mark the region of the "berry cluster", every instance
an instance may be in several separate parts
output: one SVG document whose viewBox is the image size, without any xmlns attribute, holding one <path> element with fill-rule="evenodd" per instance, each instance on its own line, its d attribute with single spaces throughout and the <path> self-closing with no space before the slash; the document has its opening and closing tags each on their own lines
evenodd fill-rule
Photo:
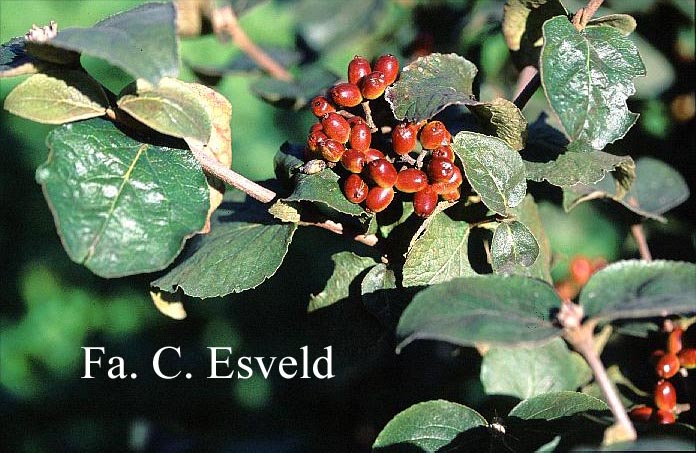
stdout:
<svg viewBox="0 0 696 453">
<path fill-rule="evenodd" d="M 369 101 L 376 101 L 383 96 L 385 89 L 397 79 L 399 72 L 399 61 L 392 55 L 381 55 L 372 66 L 367 59 L 356 55 L 348 64 L 348 81 L 338 83 L 329 90 L 328 96 L 318 96 L 310 102 L 312 112 L 319 119 L 310 129 L 305 150 L 305 161 L 323 160 L 329 166 L 339 169 L 343 194 L 352 203 L 363 203 L 366 210 L 377 213 L 386 209 L 396 196 L 412 200 L 415 214 L 425 218 L 434 211 L 439 197 L 448 201 L 458 200 L 463 179 L 462 172 L 455 164 L 455 155 L 450 145 L 452 137 L 442 121 L 399 122 L 378 128 L 374 124 Z M 419 153 L 416 159 L 411 154 Z"/>
<path fill-rule="evenodd" d="M 654 351 L 652 355 L 652 361 L 655 367 L 655 371 L 659 379 L 654 390 L 653 397 L 655 408 L 644 405 L 634 407 L 629 413 L 630 417 L 635 421 L 647 422 L 652 420 L 660 424 L 673 424 L 676 420 L 676 416 L 679 410 L 677 403 L 677 392 L 671 381 L 677 375 L 685 376 L 688 369 L 696 368 L 696 348 L 684 348 L 682 344 L 683 329 L 675 326 L 668 335 L 666 351 L 661 349 Z"/>
<path fill-rule="evenodd" d="M 576 255 L 570 261 L 568 269 L 570 274 L 569 278 L 556 282 L 555 287 L 557 292 L 562 299 L 573 299 L 579 294 L 580 290 L 587 282 L 594 273 L 606 266 L 607 262 L 604 258 L 598 257 L 593 259 L 580 255 Z"/>
</svg>

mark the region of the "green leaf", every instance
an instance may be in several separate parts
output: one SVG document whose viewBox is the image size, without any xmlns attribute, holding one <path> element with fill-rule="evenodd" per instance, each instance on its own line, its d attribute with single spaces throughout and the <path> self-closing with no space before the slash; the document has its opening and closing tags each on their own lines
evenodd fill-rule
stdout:
<svg viewBox="0 0 696 453">
<path fill-rule="evenodd" d="M 467 178 L 474 190 L 480 195 L 483 202 L 490 210 L 502 215 L 507 215 L 510 208 L 517 206 L 524 198 L 526 194 L 526 180 L 524 163 L 520 155 L 501 139 L 471 132 L 460 132 L 454 138 L 452 147 L 461 160 Z"/>
<path fill-rule="evenodd" d="M 5 99 L 4 108 L 14 114 L 33 121 L 49 124 L 58 124 L 101 116 L 105 114 L 108 104 L 108 100 L 100 84 L 83 71 L 79 70 L 60 69 L 32 75 L 12 90 Z"/>
<path fill-rule="evenodd" d="M 499 223 L 493 235 L 491 244 L 492 266 L 495 273 L 512 273 L 518 266 L 527 267 L 533 265 L 539 255 L 539 246 L 534 236 L 528 228 L 522 223 L 518 221 L 506 221 Z"/>
<path fill-rule="evenodd" d="M 636 214 L 663 222 L 666 222 L 662 214 L 684 202 L 689 196 L 689 189 L 683 177 L 674 169 L 664 162 L 648 157 L 642 157 L 635 162 L 635 179 L 627 193 L 616 189 L 624 184 L 620 181 L 615 182 L 616 176 L 625 176 L 621 171 L 613 173 L 614 178 L 606 177 L 595 184 L 590 185 L 578 184 L 564 189 L 564 198 L 563 203 L 565 210 L 569 211 L 579 204 L 585 201 L 598 198 L 608 198 L 622 205 Z"/>
<path fill-rule="evenodd" d="M 38 168 L 36 178 L 42 186 L 64 246 L 72 260 L 83 264 L 102 277 L 115 277 L 159 270 L 169 265 L 179 253 L 185 240 L 203 228 L 209 204 L 209 195 L 205 177 L 199 165 L 188 151 L 157 146 L 139 142 L 125 135 L 110 122 L 98 118 L 66 125 L 53 130 L 47 138 L 50 154 L 47 162 Z"/>
<path fill-rule="evenodd" d="M 69 28 L 61 31 L 46 45 L 63 49 L 70 50 L 102 59 L 111 64 L 119 67 L 137 79 L 142 78 L 154 85 L 163 77 L 176 77 L 178 73 L 178 46 L 176 38 L 176 11 L 173 3 L 148 3 L 107 18 L 88 28 Z"/>
<path fill-rule="evenodd" d="M 563 187 L 568 187 L 578 184 L 583 184 L 587 185 L 596 183 L 601 180 L 609 173 L 618 168 L 627 175 L 634 175 L 635 164 L 630 156 L 618 156 L 599 151 L 591 151 L 587 153 L 569 152 L 560 155 L 556 160 L 545 162 L 532 162 L 524 161 L 527 178 L 539 182 L 545 180 L 556 186 Z"/>
<path fill-rule="evenodd" d="M 527 195 L 521 204 L 512 209 L 512 214 L 516 216 L 517 220 L 526 226 L 533 235 L 538 245 L 539 250 L 538 257 L 531 266 L 524 266 L 516 265 L 511 267 L 508 272 L 512 274 L 522 275 L 543 280 L 550 284 L 552 283 L 550 271 L 551 263 L 551 247 L 550 242 L 542 223 L 536 203 L 531 195 Z"/>
<path fill-rule="evenodd" d="M 538 66 L 540 50 L 542 45 L 542 24 L 547 20 L 555 16 L 566 16 L 567 12 L 559 0 L 507 0 L 503 10 L 502 32 L 506 42 L 513 55 L 513 60 L 518 68 L 530 65 Z"/>
<path fill-rule="evenodd" d="M 403 267 L 403 285 L 407 287 L 412 286 L 429 285 L 448 281 L 458 277 L 471 276 L 476 274 L 469 262 L 468 253 L 468 240 L 470 231 L 466 222 L 452 220 L 443 212 L 439 212 L 427 220 L 428 224 L 423 234 L 415 240 L 406 255 L 406 260 Z"/>
<path fill-rule="evenodd" d="M 417 294 L 413 301 L 404 312 L 399 322 L 397 333 L 402 340 L 398 348 L 402 348 L 414 340 L 423 339 L 439 340 L 470 347 L 476 343 L 488 343 L 498 345 L 517 345 L 542 344 L 560 335 L 560 330 L 554 327 L 552 313 L 558 306 L 560 301 L 553 288 L 545 282 L 514 275 L 508 276 L 490 274 L 461 278 L 431 286 Z"/>
<path fill-rule="evenodd" d="M 180 288 L 187 295 L 200 298 L 207 298 L 223 296 L 232 293 L 238 293 L 258 286 L 278 270 L 287 252 L 297 226 L 293 223 L 280 223 L 268 214 L 265 206 L 248 198 L 242 203 L 232 199 L 227 195 L 226 200 L 214 214 L 211 220 L 211 233 L 196 238 L 189 252 L 167 274 L 152 282 L 152 285 L 169 292 L 174 292 Z M 230 195 L 240 197 L 237 192 Z"/>
<path fill-rule="evenodd" d="M 543 24 L 544 42 L 540 63 L 541 80 L 549 103 L 560 119 L 566 134 L 571 139 L 571 147 L 589 147 L 598 150 L 624 136 L 637 119 L 638 115 L 629 111 L 625 100 L 636 91 L 631 79 L 645 74 L 645 68 L 635 45 L 616 28 L 600 26 L 590 27 L 579 33 L 566 17 L 554 17 Z"/>
<path fill-rule="evenodd" d="M 412 451 L 435 452 L 446 447 L 460 434 L 473 428 L 489 426 L 487 421 L 477 412 L 466 406 L 442 400 L 432 400 L 414 405 L 396 415 L 383 429 L 379 434 L 372 447 L 374 451 Z"/>
<path fill-rule="evenodd" d="M 684 314 L 696 312 L 696 265 L 692 263 L 665 261 L 654 261 L 650 262 L 631 260 L 617 262 L 603 269 L 592 276 L 580 294 L 580 303 L 583 307 L 586 316 L 603 320 L 642 318 L 657 316 L 663 317 L 673 314 Z"/>
<path fill-rule="evenodd" d="M 369 257 L 362 257 L 347 251 L 334 254 L 331 258 L 334 263 L 334 269 L 332 274 L 324 288 L 320 293 L 311 296 L 308 308 L 308 312 L 327 307 L 337 302 L 342 299 L 348 298 L 350 293 L 350 287 L 354 280 L 367 269 L 377 264 L 374 259 Z"/>
<path fill-rule="evenodd" d="M 316 65 L 303 70 L 299 77 L 290 81 L 281 80 L 268 76 L 261 77 L 251 85 L 251 90 L 263 99 L 271 103 L 289 107 L 294 110 L 298 110 L 304 106 L 314 97 L 335 83 L 339 79 L 336 75 L 320 66 Z"/>
<path fill-rule="evenodd" d="M 574 391 L 591 380 L 592 373 L 589 367 L 580 355 L 569 350 L 562 339 L 556 338 L 551 342 L 542 346 L 523 348 L 492 348 L 484 356 L 481 365 L 480 378 L 486 394 L 498 394 L 509 395 L 524 399 L 550 392 L 569 390 Z"/>
<path fill-rule="evenodd" d="M 396 276 L 393 270 L 388 268 L 385 263 L 379 263 L 370 269 L 364 277 L 361 283 L 361 288 L 362 300 L 365 307 L 387 327 L 391 331 L 395 330 L 399 318 L 412 295 L 407 293 L 402 290 L 397 290 L 397 285 Z"/>
<path fill-rule="evenodd" d="M 299 171 L 300 167 L 302 167 L 304 163 L 302 159 L 304 145 L 284 142 L 274 156 L 274 170 L 276 177 L 283 185 L 293 188 L 294 186 L 294 177 Z"/>
<path fill-rule="evenodd" d="M 609 409 L 605 402 L 591 396 L 580 393 L 568 391 L 561 391 L 538 395 L 523 401 L 513 408 L 508 415 L 510 417 L 517 417 L 526 420 L 544 420 L 548 421 L 571 416 L 589 411 L 606 411 Z"/>
<path fill-rule="evenodd" d="M 118 106 L 139 121 L 153 129 L 164 134 L 180 138 L 193 138 L 203 143 L 207 143 L 211 135 L 211 119 L 208 113 L 204 102 L 190 84 L 176 79 L 166 77 L 161 79 L 157 86 L 138 86 L 137 94 L 133 95 L 129 94 L 123 95 L 118 101 Z"/>
<path fill-rule="evenodd" d="M 16 76 L 27 74 L 31 74 L 37 72 L 36 63 L 35 59 L 31 56 L 27 54 L 25 47 L 26 42 L 23 37 L 16 37 L 0 45 L 0 78 Z"/>
<path fill-rule="evenodd" d="M 459 104 L 468 104 L 474 102 L 472 84 L 477 72 L 476 66 L 465 58 L 455 54 L 445 54 L 433 53 L 418 59 L 402 69 L 400 79 L 386 90 L 385 97 L 390 104 L 396 119 L 415 122 L 430 118 L 450 105 Z"/>
<path fill-rule="evenodd" d="M 284 199 L 284 201 L 309 201 L 318 203 L 339 212 L 353 216 L 367 215 L 360 205 L 349 202 L 342 193 L 339 182 L 339 176 L 330 169 L 326 169 L 321 172 L 309 175 L 301 173 L 297 174 L 294 179 L 296 183 L 294 190 L 291 195 Z"/>
<path fill-rule="evenodd" d="M 510 101 L 502 98 L 497 98 L 490 102 L 479 102 L 466 105 L 474 114 L 482 125 L 486 134 L 495 136 L 503 140 L 513 149 L 517 151 L 524 149 L 527 136 L 527 122 L 518 107 Z"/>
<path fill-rule="evenodd" d="M 297 203 L 286 203 L 281 200 L 276 200 L 273 205 L 269 208 L 268 212 L 274 217 L 282 222 L 298 223 L 301 219 L 301 214 L 300 209 Z"/>
<path fill-rule="evenodd" d="M 588 22 L 588 26 L 601 26 L 612 27 L 620 31 L 625 36 L 629 35 L 637 28 L 637 22 L 633 17 L 627 14 L 610 14 L 608 15 L 592 19 Z"/>
</svg>

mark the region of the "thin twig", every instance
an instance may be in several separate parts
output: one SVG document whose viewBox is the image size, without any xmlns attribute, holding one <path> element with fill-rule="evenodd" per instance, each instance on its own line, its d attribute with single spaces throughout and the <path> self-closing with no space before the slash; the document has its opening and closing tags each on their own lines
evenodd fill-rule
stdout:
<svg viewBox="0 0 696 453">
<path fill-rule="evenodd" d="M 540 73 L 533 67 L 529 66 L 524 68 L 520 75 L 518 83 L 518 93 L 513 102 L 521 111 L 524 107 L 534 94 L 541 84 Z M 528 80 L 525 84 L 523 80 Z"/>
<path fill-rule="evenodd" d="M 271 76 L 277 79 L 286 81 L 290 81 L 294 78 L 286 69 L 252 41 L 240 25 L 238 19 L 231 6 L 227 5 L 214 11 L 211 18 L 215 30 L 218 35 L 223 30 L 232 38 L 233 42 L 262 68 L 268 72 Z"/>
<path fill-rule="evenodd" d="M 302 221 L 298 222 L 298 225 L 303 226 L 312 226 L 319 227 L 340 235 L 350 237 L 356 241 L 372 247 L 376 245 L 378 241 L 378 237 L 373 234 L 368 235 L 362 234 L 353 234 L 345 230 L 344 226 L 340 223 L 328 219 L 320 222 L 314 222 Z"/>
<path fill-rule="evenodd" d="M 250 196 L 264 203 L 268 203 L 277 197 L 276 193 L 250 180 L 226 167 L 216 160 L 204 153 L 202 149 L 192 146 L 191 150 L 194 156 L 206 173 L 214 176 L 228 184 L 243 191 Z"/>
<path fill-rule="evenodd" d="M 652 257 L 646 238 L 643 227 L 641 223 L 638 223 L 631 226 L 631 232 L 635 240 L 636 240 L 641 258 L 646 261 L 652 261 Z"/>
<path fill-rule="evenodd" d="M 592 370 L 596 383 L 600 388 L 615 419 L 615 424 L 604 432 L 604 445 L 620 441 L 628 441 L 637 439 L 636 430 L 629 418 L 619 396 L 618 392 L 610 379 L 597 351 L 593 333 L 597 323 L 592 319 L 582 322 L 583 314 L 582 306 L 567 301 L 562 303 L 560 312 L 557 318 L 564 328 L 563 337 L 576 351 L 582 355 Z"/>
<path fill-rule="evenodd" d="M 372 133 L 379 131 L 374 122 L 371 111 L 371 108 L 368 100 L 366 100 L 361 103 L 365 116 L 365 120 Z"/>
<path fill-rule="evenodd" d="M 603 0 L 589 0 L 587 6 L 578 10 L 576 14 L 573 17 L 572 22 L 578 31 L 582 31 L 586 26 L 592 18 L 603 2 Z"/>
</svg>

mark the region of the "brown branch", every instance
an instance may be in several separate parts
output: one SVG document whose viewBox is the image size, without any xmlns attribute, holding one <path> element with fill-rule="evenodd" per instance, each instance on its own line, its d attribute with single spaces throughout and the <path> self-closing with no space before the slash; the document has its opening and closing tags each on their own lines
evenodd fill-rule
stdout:
<svg viewBox="0 0 696 453">
<path fill-rule="evenodd" d="M 240 25 L 238 19 L 231 6 L 227 5 L 212 12 L 211 22 L 216 33 L 219 37 L 223 31 L 229 35 L 237 46 L 273 77 L 280 80 L 290 81 L 294 78 L 286 69 L 252 41 Z"/>
<path fill-rule="evenodd" d="M 573 17 L 572 22 L 578 31 L 582 31 L 586 26 L 592 18 L 603 2 L 603 0 L 589 0 L 587 6 L 578 10 L 576 14 Z"/>
<path fill-rule="evenodd" d="M 248 195 L 264 203 L 270 203 L 278 194 L 250 180 L 226 167 L 218 161 L 209 156 L 200 148 L 196 146 L 191 146 L 191 150 L 194 156 L 205 172 L 244 192 Z"/>
<path fill-rule="evenodd" d="M 312 226 L 322 228 L 324 229 L 340 235 L 349 237 L 356 241 L 364 244 L 373 248 L 378 242 L 378 237 L 373 234 L 368 235 L 362 234 L 354 234 L 346 230 L 342 224 L 328 219 L 322 221 L 318 222 L 300 221 L 297 225 L 304 226 Z"/>
<path fill-rule="evenodd" d="M 642 224 L 638 223 L 631 226 L 631 232 L 635 240 L 636 240 L 641 258 L 646 261 L 652 261 L 652 257 L 646 238 Z"/>
<path fill-rule="evenodd" d="M 569 301 L 563 301 L 557 319 L 564 328 L 563 337 L 576 351 L 582 355 L 592 370 L 595 381 L 600 388 L 615 419 L 615 423 L 605 431 L 603 444 L 607 445 L 615 442 L 636 440 L 637 436 L 635 428 L 629 418 L 616 389 L 611 381 L 596 349 L 593 332 L 597 322 L 591 319 L 582 323 L 584 314 L 581 306 Z"/>
<path fill-rule="evenodd" d="M 515 98 L 513 102 L 521 111 L 524 107 L 534 94 L 541 84 L 540 74 L 536 68 L 532 66 L 528 66 L 523 69 L 519 75 Z"/>
</svg>

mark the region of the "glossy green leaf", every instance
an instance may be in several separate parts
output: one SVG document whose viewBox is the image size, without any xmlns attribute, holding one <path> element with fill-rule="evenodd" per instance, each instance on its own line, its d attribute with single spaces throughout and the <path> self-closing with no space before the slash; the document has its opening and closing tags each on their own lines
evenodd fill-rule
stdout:
<svg viewBox="0 0 696 453">
<path fill-rule="evenodd" d="M 414 241 L 406 255 L 406 260 L 403 267 L 403 286 L 407 287 L 412 286 L 428 285 L 448 281 L 458 277 L 476 275 L 469 262 L 468 251 L 469 228 L 465 222 L 452 220 L 443 212 L 438 212 L 427 220 L 428 224 L 423 234 Z"/>
<path fill-rule="evenodd" d="M 109 17 L 88 28 L 70 28 L 62 30 L 50 42 L 50 46 L 73 51 L 99 58 L 121 68 L 135 78 L 142 78 L 154 85 L 163 77 L 176 77 L 178 73 L 178 46 L 176 38 L 176 11 L 173 3 L 148 3 Z"/>
<path fill-rule="evenodd" d="M 269 76 L 265 76 L 260 78 L 251 85 L 251 90 L 255 92 L 258 96 L 271 103 L 278 104 L 297 110 L 304 106 L 313 98 L 335 83 L 339 79 L 336 75 L 320 66 L 316 65 L 303 70 L 301 74 L 296 79 L 289 81 L 280 80 Z"/>
<path fill-rule="evenodd" d="M 475 102 L 473 95 L 472 84 L 478 70 L 475 65 L 463 57 L 455 54 L 445 54 L 433 53 L 418 59 L 402 69 L 400 79 L 386 90 L 385 97 L 390 104 L 396 119 L 415 122 L 430 118 L 451 104 L 466 104 Z"/>
<path fill-rule="evenodd" d="M 58 124 L 101 116 L 105 114 L 108 104 L 108 100 L 100 84 L 82 70 L 55 70 L 33 75 L 14 88 L 8 95 L 4 103 L 4 108 L 14 114 L 37 122 L 49 124 Z"/>
<path fill-rule="evenodd" d="M 578 414 L 589 411 L 608 411 L 608 406 L 602 401 L 586 394 L 569 391 L 561 391 L 538 395 L 523 401 L 513 408 L 508 415 L 510 417 L 516 417 L 526 420 L 545 420 L 549 421 Z"/>
<path fill-rule="evenodd" d="M 118 101 L 118 106 L 139 121 L 155 130 L 164 134 L 180 138 L 193 138 L 203 143 L 207 143 L 211 135 L 211 119 L 204 102 L 190 84 L 176 79 L 166 77 L 161 79 L 157 86 L 139 86 L 136 94 L 125 94 Z"/>
<path fill-rule="evenodd" d="M 518 221 L 506 221 L 500 223 L 494 232 L 491 244 L 492 266 L 495 273 L 512 273 L 517 266 L 527 267 L 531 266 L 537 260 L 539 253 L 539 246 L 534 236 L 528 228 L 522 223 Z"/>
<path fill-rule="evenodd" d="M 487 421 L 477 412 L 466 406 L 442 400 L 432 400 L 414 405 L 396 415 L 383 429 L 379 434 L 372 447 L 374 451 L 409 451 L 436 452 L 446 447 L 460 434 L 470 429 L 488 425 Z"/>
<path fill-rule="evenodd" d="M 154 281 L 152 285 L 168 292 L 174 292 L 180 289 L 187 295 L 200 298 L 207 298 L 223 296 L 232 293 L 238 293 L 258 286 L 278 270 L 287 252 L 297 226 L 293 223 L 280 223 L 267 213 L 265 205 L 247 199 L 242 203 L 236 200 L 230 200 L 230 196 L 239 198 L 239 193 L 232 192 L 214 214 L 211 220 L 211 232 L 196 238 L 187 254 L 165 275 Z"/>
<path fill-rule="evenodd" d="M 581 292 L 580 301 L 586 316 L 605 320 L 643 318 L 657 316 L 663 317 L 673 314 L 684 314 L 696 312 L 696 264 L 683 262 L 667 261 L 654 261 L 650 262 L 631 260 L 614 263 L 593 275 Z"/>
<path fill-rule="evenodd" d="M 452 147 L 461 160 L 467 178 L 474 190 L 480 195 L 483 202 L 490 210 L 502 215 L 507 215 L 509 209 L 521 203 L 526 194 L 526 179 L 524 163 L 520 155 L 501 139 L 471 132 L 460 132 L 454 138 Z"/>
<path fill-rule="evenodd" d="M 360 205 L 349 202 L 342 193 L 339 181 L 339 176 L 330 169 L 326 169 L 321 172 L 309 175 L 301 173 L 296 174 L 294 180 L 296 184 L 293 192 L 283 201 L 311 201 L 323 205 L 339 212 L 353 216 L 367 215 Z"/>
<path fill-rule="evenodd" d="M 517 220 L 526 226 L 533 235 L 539 248 L 538 256 L 531 266 L 515 265 L 509 268 L 508 273 L 540 279 L 545 281 L 550 284 L 552 283 L 550 271 L 551 263 L 551 247 L 549 239 L 543 226 L 537 205 L 531 195 L 527 195 L 523 201 L 516 207 L 512 209 L 512 213 L 516 216 Z"/>
<path fill-rule="evenodd" d="M 510 101 L 502 98 L 497 98 L 490 102 L 483 102 L 468 104 L 467 106 L 479 120 L 486 134 L 495 136 L 503 140 L 513 149 L 517 151 L 524 149 L 527 135 L 527 122 L 518 107 Z"/>
<path fill-rule="evenodd" d="M 537 66 L 542 43 L 542 24 L 547 20 L 555 16 L 566 16 L 567 12 L 559 0 L 507 0 L 503 9 L 502 33 L 509 48 L 512 52 L 513 60 L 518 68 L 530 65 Z"/>
<path fill-rule="evenodd" d="M 569 350 L 565 343 L 562 339 L 558 338 L 545 345 L 525 348 L 492 348 L 484 356 L 481 365 L 480 378 L 486 394 L 498 394 L 515 396 L 520 399 L 524 399 L 550 392 L 563 391 L 574 391 L 591 380 L 592 373 L 588 365 L 580 355 Z"/>
<path fill-rule="evenodd" d="M 487 274 L 478 276 L 461 278 L 431 286 L 417 294 L 413 301 L 404 312 L 399 322 L 397 333 L 402 340 L 398 348 L 402 348 L 414 340 L 423 339 L 439 340 L 465 346 L 481 343 L 508 345 L 542 344 L 560 335 L 560 330 L 554 326 L 551 313 L 558 307 L 560 301 L 553 288 L 545 282 L 514 275 L 508 276 Z"/>
<path fill-rule="evenodd" d="M 543 26 L 545 40 L 540 62 L 541 81 L 550 105 L 560 119 L 566 134 L 571 140 L 571 147 L 600 149 L 624 136 L 637 119 L 638 115 L 629 111 L 625 100 L 636 91 L 631 79 L 645 74 L 645 68 L 635 45 L 616 28 L 599 26 L 589 27 L 579 33 L 566 17 L 557 17 L 549 20 Z"/>
<path fill-rule="evenodd" d="M 618 156 L 599 151 L 591 151 L 587 153 L 569 152 L 562 154 L 555 160 L 547 162 L 531 162 L 525 161 L 525 166 L 527 178 L 539 182 L 545 180 L 554 185 L 561 187 L 568 187 L 577 184 L 593 184 L 601 180 L 609 173 L 620 167 L 621 171 L 633 177 L 635 165 L 630 156 Z"/>
<path fill-rule="evenodd" d="M 81 263 L 100 276 L 115 277 L 159 270 L 170 264 L 179 253 L 185 239 L 203 229 L 209 204 L 208 188 L 205 177 L 199 165 L 188 151 L 157 146 L 139 142 L 125 135 L 110 122 L 98 118 L 66 125 L 53 130 L 47 138 L 50 154 L 48 160 L 37 170 L 36 179 L 42 186 L 64 246 L 72 260 Z"/>
<path fill-rule="evenodd" d="M 32 56 L 27 54 L 25 47 L 26 40 L 22 37 L 16 37 L 4 43 L 0 47 L 0 78 L 16 76 L 35 73 L 37 69 L 35 65 L 35 60 Z"/>
<path fill-rule="evenodd" d="M 322 291 L 315 295 L 311 296 L 308 308 L 308 312 L 327 307 L 337 302 L 342 299 L 348 298 L 350 294 L 350 288 L 356 278 L 366 270 L 376 264 L 375 259 L 368 257 L 362 257 L 350 252 L 347 251 L 334 254 L 331 258 L 334 264 L 333 272 Z"/>
<path fill-rule="evenodd" d="M 684 179 L 674 168 L 659 160 L 648 157 L 642 157 L 635 162 L 635 178 L 627 193 L 616 188 L 622 186 L 621 182 L 615 180 L 617 176 L 626 176 L 620 171 L 612 173 L 613 178 L 607 177 L 592 185 L 577 184 L 571 187 L 564 188 L 564 196 L 563 203 L 565 210 L 569 211 L 582 202 L 599 198 L 607 198 L 619 203 L 630 211 L 642 216 L 664 222 L 667 220 L 661 215 L 684 202 L 689 196 L 689 189 Z M 621 166 L 616 169 L 621 170 Z"/>
</svg>

